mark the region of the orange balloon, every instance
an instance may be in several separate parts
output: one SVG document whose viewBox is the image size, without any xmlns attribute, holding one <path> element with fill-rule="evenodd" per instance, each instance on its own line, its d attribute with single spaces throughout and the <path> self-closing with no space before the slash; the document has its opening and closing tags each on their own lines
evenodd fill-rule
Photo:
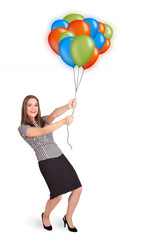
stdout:
<svg viewBox="0 0 145 240">
<path fill-rule="evenodd" d="M 90 59 L 86 64 L 82 66 L 85 70 L 86 69 L 92 66 L 97 60 L 99 56 L 99 50 L 95 45 L 94 51 Z"/>
<path fill-rule="evenodd" d="M 59 27 L 54 29 L 53 29 L 48 36 L 48 41 L 50 45 L 50 46 L 55 53 L 59 55 L 58 47 L 59 43 L 59 37 L 63 32 L 67 31 L 67 29 L 63 27 Z"/>
<path fill-rule="evenodd" d="M 99 24 L 99 28 L 98 32 L 102 33 L 103 35 L 105 31 L 105 26 L 100 22 L 98 22 Z"/>
<path fill-rule="evenodd" d="M 109 39 L 106 38 L 104 46 L 103 45 L 102 49 L 100 49 L 99 53 L 101 54 L 107 51 L 110 46 L 111 43 Z"/>
<path fill-rule="evenodd" d="M 76 35 L 74 36 L 82 35 L 86 35 L 90 36 L 91 29 L 89 24 L 85 21 L 81 20 L 75 20 L 71 22 L 70 22 L 67 28 L 67 30 L 71 31 Z"/>
</svg>

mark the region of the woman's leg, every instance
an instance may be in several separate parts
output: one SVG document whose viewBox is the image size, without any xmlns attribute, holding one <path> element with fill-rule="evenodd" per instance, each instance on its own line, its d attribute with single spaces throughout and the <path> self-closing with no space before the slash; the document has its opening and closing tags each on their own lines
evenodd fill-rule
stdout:
<svg viewBox="0 0 145 240">
<path fill-rule="evenodd" d="M 72 220 L 72 216 L 75 209 L 77 205 L 82 191 L 82 187 L 80 187 L 78 188 L 74 190 L 73 190 L 68 199 L 68 206 L 66 214 L 66 218 L 68 223 L 71 228 L 74 227 Z"/>
<path fill-rule="evenodd" d="M 43 222 L 45 226 L 49 226 L 50 224 L 50 222 L 49 217 L 51 212 L 62 198 L 62 195 L 60 195 L 52 199 L 49 199 L 46 204 L 45 211 L 43 217 Z"/>
</svg>

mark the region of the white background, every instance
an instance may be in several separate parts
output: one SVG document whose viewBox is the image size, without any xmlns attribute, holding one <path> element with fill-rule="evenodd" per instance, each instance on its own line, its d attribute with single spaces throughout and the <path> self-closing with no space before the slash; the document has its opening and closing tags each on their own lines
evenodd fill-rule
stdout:
<svg viewBox="0 0 145 240">
<path fill-rule="evenodd" d="M 19 239 L 33 238 L 38 239 L 87 239 L 92 236 L 99 240 L 109 239 L 114 240 L 145 239 L 145 233 L 144 229 L 145 223 L 145 153 L 144 149 L 145 143 L 145 87 L 144 58 L 145 54 L 144 43 L 145 36 L 144 25 L 145 20 L 144 13 L 143 1 L 127 1 L 123 0 L 119 2 L 114 0 L 96 1 L 65 1 L 27 0 L 23 1 L 17 0 L 6 0 L 0 2 L 0 75 L 1 85 L 0 89 L 1 111 L 1 161 L 0 176 L 1 202 L 0 206 L 1 222 L 1 233 L 4 239 L 12 238 Z M 49 114 L 56 108 L 67 104 L 74 96 L 74 84 L 72 68 L 68 67 L 50 48 L 47 41 L 47 37 L 53 21 L 71 13 L 79 13 L 86 17 L 92 17 L 99 21 L 110 24 L 114 30 L 114 34 L 111 40 L 111 47 L 107 52 L 101 55 L 93 67 L 85 71 L 84 76 L 77 92 L 77 99 L 78 105 L 74 113 L 74 122 L 69 128 L 69 141 L 73 148 L 72 151 L 67 143 L 67 129 L 65 125 L 53 133 L 55 141 L 74 167 L 83 185 L 83 191 L 79 202 L 73 216 L 74 225 L 78 228 L 78 233 L 72 233 L 63 227 L 62 218 L 66 212 L 67 202 L 70 192 L 63 195 L 62 200 L 53 211 L 50 219 L 53 226 L 53 231 L 49 232 L 42 228 L 41 214 L 49 197 L 49 190 L 40 172 L 35 154 L 31 148 L 20 136 L 17 129 L 20 124 L 22 101 L 26 95 L 33 94 L 39 98 L 42 116 Z M 55 121 L 59 120 L 72 113 L 71 109 Z"/>
</svg>

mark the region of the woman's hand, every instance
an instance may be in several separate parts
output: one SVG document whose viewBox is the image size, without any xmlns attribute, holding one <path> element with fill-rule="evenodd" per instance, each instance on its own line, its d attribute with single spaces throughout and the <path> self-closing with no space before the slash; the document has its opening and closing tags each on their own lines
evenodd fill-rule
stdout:
<svg viewBox="0 0 145 240">
<path fill-rule="evenodd" d="M 71 109 L 74 108 L 72 109 L 76 108 L 77 104 L 77 99 L 75 98 L 71 100 L 70 100 L 68 104 L 67 105 L 68 109 Z"/>
<path fill-rule="evenodd" d="M 64 121 L 66 125 L 71 125 L 74 119 L 74 116 L 72 116 L 68 115 L 68 116 L 64 118 Z"/>
</svg>

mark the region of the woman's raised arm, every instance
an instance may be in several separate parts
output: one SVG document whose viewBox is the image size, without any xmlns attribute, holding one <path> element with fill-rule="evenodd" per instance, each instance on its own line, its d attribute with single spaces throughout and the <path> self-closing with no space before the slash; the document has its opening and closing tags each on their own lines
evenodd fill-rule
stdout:
<svg viewBox="0 0 145 240">
<path fill-rule="evenodd" d="M 75 108 L 76 108 L 77 104 L 77 99 L 75 98 L 71 100 L 70 100 L 67 104 L 61 107 L 55 109 L 53 113 L 56 119 L 57 116 L 58 117 L 63 114 L 70 109 Z"/>
</svg>

